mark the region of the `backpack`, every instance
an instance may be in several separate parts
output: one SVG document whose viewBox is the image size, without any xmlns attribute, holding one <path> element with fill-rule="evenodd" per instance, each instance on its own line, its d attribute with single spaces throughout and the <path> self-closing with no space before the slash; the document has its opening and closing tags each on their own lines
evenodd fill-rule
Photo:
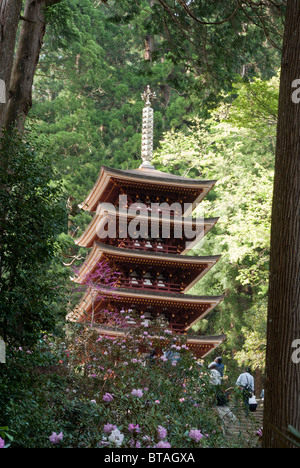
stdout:
<svg viewBox="0 0 300 468">
<path fill-rule="evenodd" d="M 244 393 L 249 394 L 249 399 L 252 395 L 252 391 L 253 393 L 251 385 L 249 384 L 248 377 L 247 378 L 247 383 L 244 387 L 243 385 L 243 389 Z"/>
<path fill-rule="evenodd" d="M 227 393 L 223 391 L 220 391 L 217 395 L 217 406 L 227 406 L 229 403 L 229 398 Z"/>
<path fill-rule="evenodd" d="M 249 398 L 249 408 L 251 412 L 255 412 L 257 408 L 257 402 L 255 397 L 253 393 L 251 396 L 251 398 Z"/>
</svg>

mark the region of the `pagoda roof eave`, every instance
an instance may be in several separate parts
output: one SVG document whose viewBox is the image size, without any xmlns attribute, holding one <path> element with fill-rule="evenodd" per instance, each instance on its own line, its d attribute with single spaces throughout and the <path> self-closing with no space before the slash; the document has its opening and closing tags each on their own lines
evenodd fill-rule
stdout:
<svg viewBox="0 0 300 468">
<path fill-rule="evenodd" d="M 222 334 L 223 335 L 191 335 L 187 336 L 187 339 L 192 343 L 204 343 L 202 342 L 209 343 L 217 344 L 224 342 L 226 339 L 226 335 Z M 117 335 L 124 336 L 124 335 L 129 332 L 116 327 L 107 327 L 101 324 L 101 325 L 94 324 L 93 327 L 97 329 L 104 333 Z"/>
<path fill-rule="evenodd" d="M 114 254 L 118 254 L 121 256 L 126 255 L 137 257 L 147 257 L 156 258 L 160 260 L 168 260 L 176 262 L 189 263 L 214 262 L 218 261 L 221 257 L 221 255 L 207 256 L 196 256 L 188 255 L 190 256 L 185 256 L 174 254 L 167 254 L 160 252 L 148 252 L 129 249 L 124 248 L 120 249 L 120 248 L 99 242 L 95 242 L 95 246 L 100 249 L 109 252 L 113 252 Z"/>
<path fill-rule="evenodd" d="M 214 256 L 185 256 L 173 254 L 166 254 L 158 252 L 149 252 L 130 249 L 120 248 L 99 242 L 95 242 L 86 260 L 81 267 L 73 281 L 77 283 L 82 283 L 86 277 L 90 274 L 99 262 L 104 254 L 110 254 L 121 258 L 124 257 L 135 259 L 148 259 L 169 264 L 181 264 L 198 266 L 200 267 L 204 263 L 208 265 L 206 269 L 200 273 L 194 281 L 186 288 L 185 292 L 191 288 L 195 284 L 218 262 L 222 255 Z"/>
<path fill-rule="evenodd" d="M 203 296 L 186 294 L 178 293 L 169 293 L 156 291 L 128 288 L 119 288 L 113 289 L 109 287 L 99 285 L 95 293 L 96 295 L 100 293 L 104 295 L 110 296 L 114 296 L 118 298 L 122 296 L 125 297 L 141 297 L 152 298 L 182 303 L 213 303 L 217 304 L 224 300 L 225 295 L 213 296 Z M 91 293 L 87 290 L 87 294 L 91 295 Z"/>
<path fill-rule="evenodd" d="M 192 351 L 194 347 L 195 348 L 197 353 L 197 347 L 200 347 L 208 344 L 213 346 L 205 353 L 201 355 L 201 359 L 206 357 L 210 354 L 223 343 L 224 343 L 226 339 L 226 335 L 217 335 L 215 336 L 204 336 L 188 337 L 187 340 L 187 344 L 188 346 Z"/>
<path fill-rule="evenodd" d="M 124 170 L 103 166 L 103 170 L 114 175 L 119 175 L 125 178 L 138 179 L 147 181 L 151 179 L 157 181 L 157 183 L 161 183 L 161 181 L 173 183 L 175 186 L 179 183 L 183 185 L 195 187 L 204 186 L 209 187 L 215 184 L 218 180 L 205 180 L 188 178 L 188 177 L 179 176 L 165 172 L 159 171 L 155 169 L 151 169 L 145 168 Z"/>
<path fill-rule="evenodd" d="M 205 358 L 218 347 L 226 341 L 226 335 L 206 336 L 202 336 L 187 336 L 187 345 L 189 349 L 197 354 L 197 348 L 200 348 L 208 344 L 209 349 L 205 354 L 201 353 L 201 358 Z M 115 339 L 125 337 L 129 332 L 117 328 L 107 327 L 100 325 L 94 324 L 93 329 L 97 331 L 100 335 Z"/>
<path fill-rule="evenodd" d="M 77 308 L 68 315 L 68 320 L 73 321 L 79 320 L 92 306 L 93 301 L 98 301 L 108 300 L 114 298 L 117 302 L 123 299 L 142 300 L 156 301 L 159 303 L 169 302 L 169 303 L 185 305 L 206 304 L 210 305 L 205 312 L 201 315 L 201 319 L 205 317 L 209 313 L 224 300 L 225 296 L 205 296 L 191 295 L 179 293 L 178 294 L 162 292 L 123 288 L 110 289 L 105 287 L 106 286 L 100 287 L 92 293 L 91 290 L 87 290 Z M 190 323 L 186 330 L 187 330 L 200 320 L 198 316 L 194 321 Z"/>
<path fill-rule="evenodd" d="M 223 334 L 221 335 L 193 335 L 187 336 L 188 343 L 200 344 L 204 344 L 202 343 L 209 344 L 219 345 L 226 340 L 227 336 Z M 93 327 L 101 333 L 99 334 L 104 334 L 116 336 L 125 336 L 127 332 L 121 329 L 113 327 L 107 327 L 100 325 L 94 324 Z"/>
<path fill-rule="evenodd" d="M 105 226 L 109 218 L 116 216 L 120 218 L 124 217 L 128 219 L 134 218 L 134 214 L 129 214 L 125 211 L 103 209 L 99 209 L 90 222 L 85 231 L 78 239 L 75 239 L 75 244 L 84 247 L 91 248 L 97 237 L 97 232 L 101 232 L 101 228 Z M 219 220 L 219 217 L 213 218 L 198 218 L 198 220 L 193 218 L 168 218 L 160 217 L 162 218 L 137 215 L 139 222 L 147 221 L 150 223 L 160 222 L 158 223 L 168 222 L 172 225 L 179 225 L 181 224 L 195 226 L 197 222 L 202 223 L 202 221 L 205 228 L 204 236 L 216 225 Z M 188 247 L 181 253 L 185 253 L 192 249 L 199 241 L 198 237 L 197 235 L 195 241 L 191 241 Z"/>
<path fill-rule="evenodd" d="M 102 166 L 97 180 L 89 194 L 83 202 L 79 206 L 80 209 L 92 212 L 96 210 L 99 202 L 106 202 L 109 191 L 108 188 L 111 178 L 116 177 L 122 180 L 128 180 L 132 181 L 143 182 L 147 185 L 152 184 L 157 185 L 174 186 L 189 189 L 203 189 L 203 193 L 198 196 L 194 202 L 193 207 L 202 200 L 213 187 L 216 184 L 217 180 L 210 180 L 192 179 L 163 172 L 153 169 L 148 169 L 142 168 L 138 169 L 124 170 L 112 168 L 106 166 Z M 105 194 L 105 189 L 108 192 Z"/>
</svg>

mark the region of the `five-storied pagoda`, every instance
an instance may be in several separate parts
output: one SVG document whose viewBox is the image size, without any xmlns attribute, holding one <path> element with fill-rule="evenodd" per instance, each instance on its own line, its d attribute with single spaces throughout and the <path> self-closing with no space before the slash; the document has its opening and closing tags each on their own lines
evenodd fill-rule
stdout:
<svg viewBox="0 0 300 468">
<path fill-rule="evenodd" d="M 187 293 L 219 260 L 220 256 L 204 257 L 185 255 L 217 222 L 217 218 L 197 220 L 190 214 L 217 182 L 180 177 L 159 171 L 152 165 L 153 143 L 153 111 L 150 100 L 154 96 L 149 87 L 143 95 L 145 105 L 143 112 L 142 163 L 139 169 L 129 170 L 120 170 L 102 166 L 98 179 L 90 193 L 80 207 L 94 214 L 91 222 L 83 234 L 76 242 L 79 246 L 89 248 L 90 252 L 75 281 L 80 284 L 84 282 L 86 277 L 95 271 L 102 262 L 118 273 L 117 287 L 112 289 L 98 284 L 98 289 L 88 288 L 77 308 L 68 316 L 68 320 L 91 324 L 106 336 L 119 336 L 122 331 L 106 326 L 104 310 L 122 310 L 134 309 L 148 320 L 161 316 L 166 320 L 170 329 L 175 333 L 184 334 L 199 320 L 204 317 L 222 301 L 223 296 L 216 297 L 191 295 Z M 204 357 L 224 341 L 225 336 L 195 336 L 188 334 L 187 345 L 198 358 Z"/>
</svg>

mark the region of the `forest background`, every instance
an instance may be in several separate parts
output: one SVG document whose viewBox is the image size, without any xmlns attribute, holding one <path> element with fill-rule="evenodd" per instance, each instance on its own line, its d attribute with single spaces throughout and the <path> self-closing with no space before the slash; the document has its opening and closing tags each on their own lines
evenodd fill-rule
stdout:
<svg viewBox="0 0 300 468">
<path fill-rule="evenodd" d="M 32 106 L 26 121 L 25 129 L 32 146 L 37 150 L 39 164 L 32 160 L 25 173 L 19 159 L 16 163 L 20 175 L 34 179 L 40 188 L 47 176 L 52 181 L 51 190 L 46 179 L 49 200 L 56 205 L 43 212 L 31 204 L 36 217 L 28 227 L 28 236 L 22 224 L 16 250 L 10 252 L 10 267 L 29 240 L 32 244 L 31 269 L 24 268 L 15 291 L 16 277 L 11 281 L 8 308 L 3 298 L 2 314 L 19 306 L 24 321 L 30 269 L 32 301 L 28 306 L 28 332 L 34 321 L 40 334 L 41 324 L 47 329 L 55 328 L 60 321 L 63 325 L 67 307 L 78 299 L 68 281 L 70 267 L 81 264 L 87 252 L 74 245 L 74 239 L 82 233 L 89 221 L 89 215 L 79 211 L 78 205 L 87 195 L 97 179 L 102 164 L 123 169 L 137 168 L 140 164 L 143 102 L 140 95 L 148 84 L 158 96 L 153 104 L 155 125 L 155 162 L 157 169 L 187 176 L 219 180 L 202 205 L 206 217 L 220 217 L 218 224 L 190 254 L 222 255 L 221 260 L 194 288 L 193 292 L 208 295 L 225 293 L 225 299 L 221 306 L 194 327 L 191 333 L 208 334 L 227 334 L 227 341 L 214 355 L 223 354 L 228 374 L 233 382 L 243 365 L 250 365 L 255 372 L 258 388 L 262 389 L 265 364 L 267 302 L 269 264 L 270 224 L 281 54 L 280 45 L 283 27 L 283 17 L 280 8 L 268 18 L 269 31 L 254 21 L 246 21 L 247 15 L 254 15 L 253 10 L 239 11 L 232 17 L 232 2 L 201 2 L 203 21 L 199 24 L 186 17 L 163 14 L 160 3 L 150 0 L 137 2 L 125 1 L 64 0 L 50 3 L 46 10 L 46 30 L 33 85 Z M 43 229 L 55 237 L 55 243 L 47 250 L 39 237 L 39 220 L 44 223 Z M 57 193 L 61 189 L 68 211 L 68 221 L 64 217 Z M 47 260 L 42 271 L 39 263 L 34 270 L 32 258 L 43 257 Z M 19 200 L 10 209 L 19 217 Z M 25 201 L 22 212 L 28 217 L 29 208 Z M 46 196 L 45 188 L 38 202 Z M 21 146 L 24 155 L 29 148 Z M 36 231 L 31 229 L 35 221 Z"/>
<path fill-rule="evenodd" d="M 88 215 L 78 211 L 77 207 L 95 183 L 102 164 L 123 169 L 136 168 L 140 166 L 142 111 L 141 91 L 149 84 L 158 96 L 153 105 L 155 112 L 155 162 L 158 169 L 187 176 L 219 180 L 201 207 L 207 217 L 220 217 L 218 224 L 191 254 L 210 255 L 222 254 L 222 258 L 211 272 L 196 285 L 193 292 L 209 295 L 225 293 L 224 303 L 194 328 L 193 333 L 206 334 L 227 334 L 227 341 L 217 353 L 228 356 L 227 365 L 236 373 L 234 364 L 249 365 L 263 374 L 265 361 L 270 222 L 279 83 L 280 52 L 259 27 L 243 24 L 238 17 L 233 20 L 234 29 L 226 23 L 222 26 L 202 26 L 201 31 L 194 31 L 194 38 L 204 53 L 196 56 L 187 39 L 181 51 L 174 50 L 156 20 L 153 2 L 142 2 L 141 10 L 117 1 L 107 5 L 89 0 L 77 1 L 66 0 L 51 9 L 49 24 L 34 83 L 33 102 L 27 125 L 32 127 L 37 139 L 47 140 L 56 161 L 56 168 L 64 183 L 69 200 L 69 230 L 59 238 L 72 254 L 82 258 L 86 253 L 75 248 L 71 240 L 80 235 L 89 221 Z M 278 31 L 282 26 L 282 19 L 278 19 Z"/>
</svg>

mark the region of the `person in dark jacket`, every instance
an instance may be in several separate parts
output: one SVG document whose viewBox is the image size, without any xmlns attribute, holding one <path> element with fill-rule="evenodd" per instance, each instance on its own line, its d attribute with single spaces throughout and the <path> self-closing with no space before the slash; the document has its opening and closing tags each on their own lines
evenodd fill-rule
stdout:
<svg viewBox="0 0 300 468">
<path fill-rule="evenodd" d="M 218 357 L 210 364 L 209 364 L 208 368 L 211 369 L 215 367 L 219 372 L 221 376 L 222 377 L 223 377 L 224 371 L 225 366 L 224 365 L 222 362 L 222 357 Z"/>
</svg>

